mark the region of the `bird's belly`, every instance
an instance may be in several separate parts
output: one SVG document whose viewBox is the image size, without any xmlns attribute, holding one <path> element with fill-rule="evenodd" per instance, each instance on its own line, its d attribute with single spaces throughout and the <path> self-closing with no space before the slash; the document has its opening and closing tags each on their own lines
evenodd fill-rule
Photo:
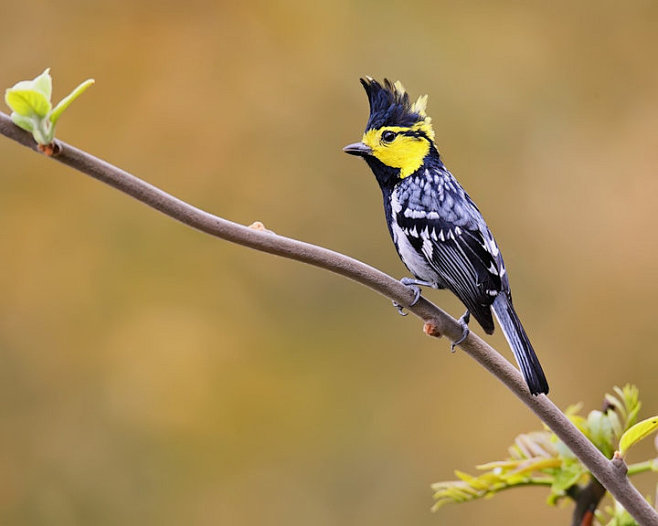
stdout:
<svg viewBox="0 0 658 526">
<path fill-rule="evenodd" d="M 439 276 L 429 265 L 423 254 L 418 253 L 411 244 L 399 225 L 393 221 L 392 228 L 393 239 L 399 255 L 404 264 L 415 277 L 423 281 L 427 281 L 437 286 L 439 285 Z"/>
</svg>

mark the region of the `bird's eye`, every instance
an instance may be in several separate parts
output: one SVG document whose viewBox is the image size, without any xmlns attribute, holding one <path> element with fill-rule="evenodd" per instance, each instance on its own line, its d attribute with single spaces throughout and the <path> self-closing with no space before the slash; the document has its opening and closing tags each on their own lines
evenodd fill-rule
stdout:
<svg viewBox="0 0 658 526">
<path fill-rule="evenodd" d="M 397 134 L 392 131 L 388 130 L 383 132 L 381 137 L 382 141 L 388 143 L 392 142 L 395 138 Z"/>
</svg>

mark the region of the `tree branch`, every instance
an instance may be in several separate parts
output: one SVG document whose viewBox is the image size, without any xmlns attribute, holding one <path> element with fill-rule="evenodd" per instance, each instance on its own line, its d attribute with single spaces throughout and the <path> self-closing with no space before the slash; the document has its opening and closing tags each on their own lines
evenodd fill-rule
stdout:
<svg viewBox="0 0 658 526">
<path fill-rule="evenodd" d="M 222 239 L 252 248 L 326 269 L 358 282 L 401 304 L 418 317 L 432 325 L 434 330 L 454 341 L 461 337 L 462 329 L 456 320 L 423 297 L 412 307 L 408 307 L 414 294 L 397 280 L 366 264 L 334 251 L 265 231 L 257 230 L 223 219 L 192 206 L 124 171 L 74 147 L 56 140 L 51 150 L 44 151 L 56 160 L 111 186 L 187 225 Z M 518 370 L 472 331 L 460 347 L 504 384 L 546 424 L 574 453 L 601 483 L 629 512 L 641 525 L 658 526 L 658 514 L 629 481 L 624 470 L 603 456 L 591 443 L 545 395 L 531 396 Z M 0 113 L 0 133 L 35 151 L 39 151 L 30 134 L 15 126 L 7 115 Z"/>
<path fill-rule="evenodd" d="M 593 477 L 586 486 L 582 487 L 576 485 L 569 489 L 567 493 L 574 500 L 576 504 L 573 514 L 571 526 L 592 526 L 594 518 L 594 513 L 607 491 L 600 482 Z"/>
</svg>

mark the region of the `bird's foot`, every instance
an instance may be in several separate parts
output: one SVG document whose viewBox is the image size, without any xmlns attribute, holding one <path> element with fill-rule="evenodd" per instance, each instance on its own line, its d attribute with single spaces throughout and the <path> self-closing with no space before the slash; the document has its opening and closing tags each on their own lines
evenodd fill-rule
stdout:
<svg viewBox="0 0 658 526">
<path fill-rule="evenodd" d="M 451 352 L 455 352 L 455 347 L 460 344 L 464 342 L 468 335 L 470 331 L 468 324 L 470 320 L 470 312 L 467 310 L 462 317 L 460 317 L 458 321 L 462 329 L 462 334 L 460 338 L 451 344 Z"/>
<path fill-rule="evenodd" d="M 399 281 L 404 285 L 411 289 L 414 294 L 414 297 L 409 306 L 410 307 L 414 306 L 419 300 L 421 295 L 421 291 L 419 286 L 432 286 L 433 284 L 425 281 L 413 279 L 413 278 L 404 277 Z M 405 307 L 394 301 L 393 302 L 393 306 L 397 309 L 399 314 L 405 317 L 408 313 L 403 311 Z"/>
</svg>

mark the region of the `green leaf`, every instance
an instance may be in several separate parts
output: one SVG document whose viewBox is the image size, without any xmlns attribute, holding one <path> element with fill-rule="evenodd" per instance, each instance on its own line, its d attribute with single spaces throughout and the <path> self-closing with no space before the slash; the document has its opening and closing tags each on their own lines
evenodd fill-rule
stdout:
<svg viewBox="0 0 658 526">
<path fill-rule="evenodd" d="M 5 100 L 8 106 L 16 113 L 24 117 L 29 117 L 36 116 L 43 118 L 50 112 L 51 106 L 49 99 L 44 96 L 41 92 L 31 89 L 18 89 L 14 88 L 6 89 Z"/>
<path fill-rule="evenodd" d="M 614 436 L 617 440 L 621 436 L 624 430 L 621 423 L 619 417 L 615 411 L 607 411 L 606 414 L 614 433 Z"/>
<path fill-rule="evenodd" d="M 635 385 L 627 384 L 622 388 L 614 387 L 615 392 L 623 403 L 624 407 L 624 411 L 620 412 L 625 421 L 625 429 L 627 429 L 633 425 L 638 414 L 642 404 L 639 400 L 639 390 Z"/>
<path fill-rule="evenodd" d="M 627 429 L 634 425 L 637 418 L 637 416 L 641 407 L 641 403 L 639 403 L 633 407 L 632 408 L 629 412 L 627 419 L 626 424 Z"/>
<path fill-rule="evenodd" d="M 552 493 L 559 495 L 564 495 L 566 491 L 572 486 L 577 483 L 584 474 L 585 470 L 580 462 L 571 462 L 565 464 L 556 474 L 551 489 Z"/>
<path fill-rule="evenodd" d="M 33 133 L 35 126 L 35 122 L 33 118 L 22 116 L 15 112 L 12 112 L 11 117 L 12 121 L 18 126 L 24 130 Z"/>
<path fill-rule="evenodd" d="M 556 449 L 560 457 L 566 460 L 576 460 L 577 458 L 573 452 L 560 440 L 556 444 Z"/>
<path fill-rule="evenodd" d="M 52 78 L 49 72 L 51 68 L 46 68 L 42 74 L 38 76 L 32 81 L 33 85 L 32 89 L 39 92 L 44 95 L 45 98 L 49 100 L 51 99 L 52 91 Z"/>
<path fill-rule="evenodd" d="M 35 122 L 35 127 L 32 133 L 34 138 L 37 143 L 42 145 L 46 145 L 50 144 L 53 140 L 54 136 L 54 128 L 51 124 L 48 119 L 40 119 Z"/>
<path fill-rule="evenodd" d="M 619 443 L 619 450 L 621 455 L 624 456 L 629 449 L 638 442 L 645 438 L 658 429 L 658 415 L 644 420 L 636 424 L 627 430 L 622 436 Z"/>
<path fill-rule="evenodd" d="M 89 87 L 96 81 L 93 79 L 87 79 L 87 80 L 78 85 L 71 93 L 59 102 L 53 110 L 50 116 L 50 120 L 53 125 L 55 124 L 65 109 L 77 98 Z"/>
<path fill-rule="evenodd" d="M 589 435 L 591 440 L 594 444 L 606 457 L 611 458 L 614 451 L 613 438 L 613 427 L 608 417 L 602 411 L 594 410 L 589 413 L 587 420 L 589 431 Z"/>
<path fill-rule="evenodd" d="M 605 395 L 605 399 L 610 406 L 616 411 L 618 412 L 621 417 L 625 420 L 627 416 L 625 407 L 623 403 L 617 398 L 610 394 L 606 393 Z"/>
<path fill-rule="evenodd" d="M 13 111 L 22 116 L 29 117 L 36 115 L 41 118 L 46 117 L 50 111 L 52 106 L 50 101 L 52 89 L 52 79 L 47 68 L 43 73 L 32 80 L 18 82 L 13 87 L 6 90 L 5 96 L 5 100 L 7 104 Z"/>
</svg>

